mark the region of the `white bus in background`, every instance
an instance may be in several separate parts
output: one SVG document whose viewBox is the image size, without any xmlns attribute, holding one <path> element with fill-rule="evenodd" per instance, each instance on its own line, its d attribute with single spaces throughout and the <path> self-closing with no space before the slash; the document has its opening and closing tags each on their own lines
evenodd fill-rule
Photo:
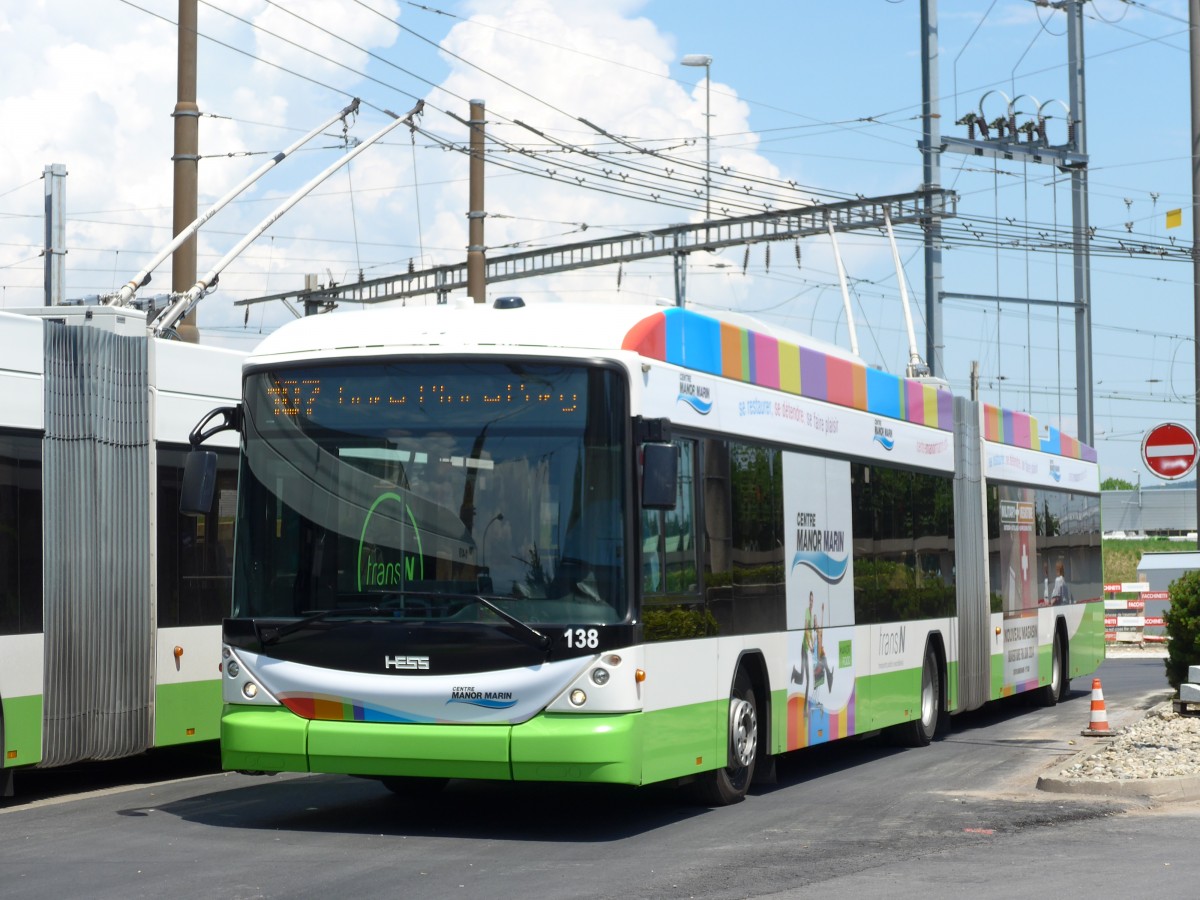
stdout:
<svg viewBox="0 0 1200 900">
<path fill-rule="evenodd" d="M 218 673 L 220 623 L 229 605 L 235 487 L 235 445 L 223 435 L 213 439 L 218 455 L 217 489 L 212 509 L 198 518 L 179 516 L 178 496 L 190 430 L 206 411 L 237 398 L 243 353 L 147 337 L 145 313 L 129 308 L 67 306 L 0 312 L 0 548 L 0 796 L 11 793 L 16 769 L 122 757 L 156 747 L 217 738 L 221 700 Z"/>
</svg>

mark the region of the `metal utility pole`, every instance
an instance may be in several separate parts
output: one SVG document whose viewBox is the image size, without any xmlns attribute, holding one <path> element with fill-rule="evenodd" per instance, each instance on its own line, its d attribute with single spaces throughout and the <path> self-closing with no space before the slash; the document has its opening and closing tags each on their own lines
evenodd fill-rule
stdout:
<svg viewBox="0 0 1200 900">
<path fill-rule="evenodd" d="M 1080 440 L 1094 446 L 1092 348 L 1091 343 L 1090 272 L 1087 166 L 1085 162 L 1070 168 L 1074 235 L 1073 271 L 1076 329 L 1077 434 Z M 1074 152 L 1087 159 L 1083 30 L 1083 0 L 1066 0 L 1070 86 L 1070 119 L 1074 134 L 1072 143 Z"/>
<path fill-rule="evenodd" d="M 196 101 L 198 0 L 178 0 L 177 62 L 177 102 L 172 114 L 174 119 L 174 141 L 173 234 L 178 235 L 197 218 L 198 198 L 198 126 L 199 110 Z M 174 251 L 172 258 L 172 292 L 185 293 L 196 282 L 197 266 L 196 239 L 194 236 Z M 177 331 L 181 339 L 193 343 L 197 342 L 196 316 L 194 310 L 184 320 Z"/>
<path fill-rule="evenodd" d="M 485 103 L 481 100 L 470 100 L 470 113 L 469 212 L 469 244 L 467 250 L 467 292 L 475 303 L 486 303 L 484 220 L 486 216 L 484 209 L 484 171 Z"/>
<path fill-rule="evenodd" d="M 1200 256 L 1196 253 L 1200 245 L 1200 0 L 1189 0 L 1189 27 L 1191 122 L 1192 220 L 1193 247 L 1192 252 L 1193 268 L 1194 328 L 1193 335 L 1196 394 L 1195 425 L 1200 431 Z M 1200 527 L 1200 477 L 1197 477 L 1195 520 Z"/>
<path fill-rule="evenodd" d="M 922 29 L 921 34 L 922 67 L 923 121 L 922 155 L 923 159 L 923 190 L 937 190 L 940 185 L 940 157 L 942 150 L 940 132 L 940 117 L 937 85 L 939 81 L 936 0 L 921 0 Z M 925 360 L 931 376 L 944 377 L 942 356 L 943 342 L 942 290 L 943 284 L 941 219 L 932 214 L 933 200 L 930 196 L 925 203 L 931 214 L 923 223 L 925 230 L 924 263 L 926 353 Z"/>
<path fill-rule="evenodd" d="M 44 263 L 44 302 L 46 306 L 60 305 L 64 298 L 65 276 L 65 179 L 67 173 L 65 164 L 51 164 L 44 167 L 45 206 L 44 211 L 45 238 L 43 251 Z"/>
<path fill-rule="evenodd" d="M 1070 104 L 1067 111 L 1067 136 L 1064 144 L 1050 144 L 1046 134 L 1047 115 L 1042 110 L 1056 100 L 1041 104 L 1035 118 L 1018 126 L 1016 100 L 1009 100 L 1004 116 L 988 124 L 982 102 L 992 91 L 981 97 L 980 108 L 965 115 L 957 124 L 967 126 L 969 138 L 943 137 L 939 143 L 942 151 L 1003 160 L 1017 160 L 1053 166 L 1071 175 L 1073 231 L 1073 300 L 1065 301 L 938 292 L 938 300 L 950 297 L 999 303 L 1040 304 L 1075 310 L 1075 335 L 1077 412 L 1076 437 L 1090 445 L 1094 443 L 1090 292 L 1090 276 L 1085 93 L 1082 3 L 1086 0 L 1054 0 L 1051 6 L 1066 13 L 1067 21 Z M 923 24 L 923 35 L 936 39 L 936 17 L 931 10 Z M 933 242 L 932 232 L 926 232 L 927 254 Z M 937 0 L 922 0 L 923 4 L 933 7 Z M 982 132 L 982 141 L 975 138 L 976 127 Z M 936 94 L 935 83 L 925 89 Z M 937 51 L 931 48 L 926 55 L 935 56 Z M 1021 134 L 1029 135 L 1023 144 Z"/>
</svg>

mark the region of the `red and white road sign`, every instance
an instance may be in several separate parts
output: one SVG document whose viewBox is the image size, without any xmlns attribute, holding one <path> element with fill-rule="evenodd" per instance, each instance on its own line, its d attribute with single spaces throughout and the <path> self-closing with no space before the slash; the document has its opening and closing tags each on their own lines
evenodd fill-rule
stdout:
<svg viewBox="0 0 1200 900">
<path fill-rule="evenodd" d="M 1165 423 L 1155 427 L 1145 434 L 1142 444 L 1142 457 L 1146 465 L 1155 475 L 1167 480 L 1174 480 L 1182 478 L 1189 474 L 1196 465 L 1200 450 L 1196 436 L 1185 426 L 1174 423 Z"/>
</svg>

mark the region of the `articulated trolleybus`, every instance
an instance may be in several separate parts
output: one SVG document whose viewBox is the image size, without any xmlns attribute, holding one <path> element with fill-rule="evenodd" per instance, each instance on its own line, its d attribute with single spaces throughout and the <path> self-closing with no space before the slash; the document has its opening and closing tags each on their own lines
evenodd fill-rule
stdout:
<svg viewBox="0 0 1200 900">
<path fill-rule="evenodd" d="M 1092 672 L 1104 655 L 1097 464 L 1093 450 L 1020 414 L 954 397 L 936 384 L 897 378 L 834 348 L 738 316 L 649 307 L 538 305 L 502 297 L 493 307 L 475 304 L 348 313 L 296 321 L 267 338 L 245 363 L 243 401 L 207 431 L 241 430 L 232 614 L 224 623 L 222 757 L 229 770 L 344 773 L 377 778 L 396 792 L 426 791 L 451 778 L 622 783 L 689 782 L 709 804 L 736 803 L 779 753 L 889 728 L 905 743 L 926 745 L 947 716 L 1020 691 L 1055 704 L 1071 676 Z M 1050 602 L 1060 562 L 1074 602 Z"/>
<path fill-rule="evenodd" d="M 79 305 L 0 312 L 0 594 L 0 798 L 13 793 L 15 770 L 131 756 L 152 748 L 218 738 L 221 711 L 220 624 L 231 589 L 237 454 L 231 434 L 216 438 L 215 505 L 194 518 L 179 515 L 180 493 L 192 425 L 205 411 L 238 398 L 242 353 L 148 337 L 144 311 Z"/>
</svg>

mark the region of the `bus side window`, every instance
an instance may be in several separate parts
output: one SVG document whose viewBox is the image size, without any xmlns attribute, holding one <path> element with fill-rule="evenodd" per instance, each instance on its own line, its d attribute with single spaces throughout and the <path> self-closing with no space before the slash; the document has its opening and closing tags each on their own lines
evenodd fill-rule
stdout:
<svg viewBox="0 0 1200 900">
<path fill-rule="evenodd" d="M 643 594 L 667 594 L 694 593 L 698 587 L 695 532 L 696 524 L 694 492 L 695 478 L 695 441 L 677 440 L 675 444 L 679 449 L 679 465 L 675 508 L 666 510 L 641 510 L 642 568 Z"/>
</svg>

